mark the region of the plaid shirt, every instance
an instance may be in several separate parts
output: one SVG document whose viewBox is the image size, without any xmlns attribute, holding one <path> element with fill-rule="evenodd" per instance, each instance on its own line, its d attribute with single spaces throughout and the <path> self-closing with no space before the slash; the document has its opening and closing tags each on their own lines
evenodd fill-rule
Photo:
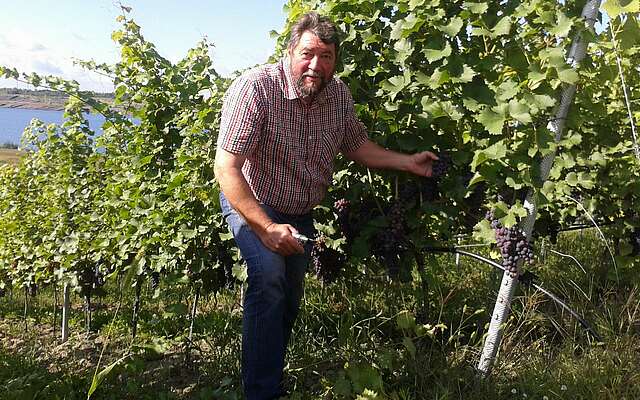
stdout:
<svg viewBox="0 0 640 400">
<path fill-rule="evenodd" d="M 290 70 L 289 61 L 285 58 L 278 63 L 261 66 L 248 71 L 235 80 L 225 94 L 217 146 L 231 153 L 243 155 L 247 157 L 242 169 L 243 174 L 258 201 L 268 205 L 283 213 L 299 215 L 306 213 L 322 201 L 332 177 L 334 158 L 338 152 L 348 153 L 357 149 L 367 140 L 366 128 L 355 116 L 352 97 L 346 85 L 337 78 L 333 78 L 310 106 L 304 103 L 297 92 Z"/>
</svg>

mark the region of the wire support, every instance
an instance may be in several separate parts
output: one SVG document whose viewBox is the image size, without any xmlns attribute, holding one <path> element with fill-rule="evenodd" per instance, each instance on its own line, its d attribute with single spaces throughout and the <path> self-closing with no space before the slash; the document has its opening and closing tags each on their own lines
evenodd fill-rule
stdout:
<svg viewBox="0 0 640 400">
<path fill-rule="evenodd" d="M 523 285 L 532 287 L 546 295 L 563 309 L 566 311 L 578 321 L 581 326 L 599 342 L 603 342 L 602 338 L 592 326 L 584 317 L 574 310 L 555 294 L 535 282 L 539 278 L 535 274 L 529 271 L 526 271 L 518 277 L 518 281 L 522 283 Z M 423 250 L 427 252 L 442 253 L 450 253 L 463 255 L 480 261 L 500 270 L 505 271 L 504 267 L 500 264 L 494 261 L 480 255 L 462 250 L 455 247 L 424 247 Z"/>
</svg>

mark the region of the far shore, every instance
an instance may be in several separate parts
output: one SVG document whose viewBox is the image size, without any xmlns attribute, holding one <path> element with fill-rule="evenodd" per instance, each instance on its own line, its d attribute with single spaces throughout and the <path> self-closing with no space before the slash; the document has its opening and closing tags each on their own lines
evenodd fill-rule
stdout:
<svg viewBox="0 0 640 400">
<path fill-rule="evenodd" d="M 51 103 L 36 102 L 32 101 L 14 100 L 9 100 L 0 98 L 0 107 L 5 108 L 29 109 L 34 110 L 45 110 L 60 111 L 64 110 L 64 105 L 62 105 Z"/>
<path fill-rule="evenodd" d="M 0 148 L 0 165 L 5 164 L 17 164 L 24 152 L 16 149 L 10 149 Z"/>
<path fill-rule="evenodd" d="M 39 91 L 33 90 L 16 89 L 6 88 L 0 88 L 0 108 L 12 108 L 23 109 L 40 110 L 63 111 L 68 100 L 68 96 L 58 92 L 43 90 Z M 108 103 L 112 103 L 113 99 L 113 94 L 94 94 L 95 98 Z"/>
</svg>

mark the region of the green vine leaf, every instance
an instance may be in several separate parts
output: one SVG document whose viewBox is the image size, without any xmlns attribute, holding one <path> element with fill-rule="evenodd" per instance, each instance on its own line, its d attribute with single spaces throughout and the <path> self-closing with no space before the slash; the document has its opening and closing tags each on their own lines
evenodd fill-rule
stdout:
<svg viewBox="0 0 640 400">
<path fill-rule="evenodd" d="M 505 117 L 503 114 L 496 112 L 491 108 L 485 106 L 480 113 L 476 115 L 475 119 L 484 126 L 487 131 L 492 134 L 496 135 L 501 134 L 505 121 Z"/>
</svg>

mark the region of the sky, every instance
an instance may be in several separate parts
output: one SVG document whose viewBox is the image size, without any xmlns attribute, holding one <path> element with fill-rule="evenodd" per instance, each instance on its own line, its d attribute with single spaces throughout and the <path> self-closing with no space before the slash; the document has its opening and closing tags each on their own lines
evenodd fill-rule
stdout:
<svg viewBox="0 0 640 400">
<path fill-rule="evenodd" d="M 114 88 L 107 79 L 73 65 L 73 58 L 112 64 L 119 60 L 119 49 L 111 39 L 111 33 L 121 27 L 115 18 L 121 13 L 117 0 L 43 0 L 1 1 L 2 5 L 0 15 L 0 65 L 14 67 L 23 72 L 57 76 L 78 81 L 82 89 L 108 93 Z M 123 5 L 131 7 L 130 17 L 139 25 L 145 38 L 154 44 L 161 55 L 173 62 L 180 60 L 205 36 L 214 44 L 212 55 L 214 67 L 221 74 L 227 76 L 235 71 L 265 62 L 275 49 L 275 39 L 270 38 L 270 30 L 282 31 L 286 17 L 283 8 L 285 0 L 172 0 L 122 0 Z M 0 79 L 0 87 L 31 88 L 13 80 Z"/>
</svg>

